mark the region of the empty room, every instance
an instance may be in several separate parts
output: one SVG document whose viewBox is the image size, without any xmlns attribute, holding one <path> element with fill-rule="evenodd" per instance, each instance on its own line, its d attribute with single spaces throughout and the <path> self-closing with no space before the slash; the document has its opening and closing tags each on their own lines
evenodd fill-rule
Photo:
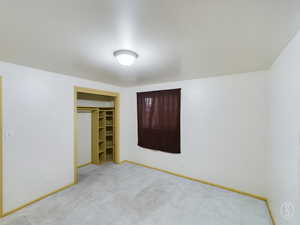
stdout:
<svg viewBox="0 0 300 225">
<path fill-rule="evenodd" d="M 233 0 L 227 1 L 207 0 L 42 0 L 1 0 L 0 12 L 0 225 L 300 225 L 300 0 Z"/>
</svg>

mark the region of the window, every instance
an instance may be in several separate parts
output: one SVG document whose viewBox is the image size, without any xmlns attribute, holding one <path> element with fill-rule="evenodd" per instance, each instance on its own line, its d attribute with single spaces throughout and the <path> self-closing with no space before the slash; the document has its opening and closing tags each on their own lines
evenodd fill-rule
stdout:
<svg viewBox="0 0 300 225">
<path fill-rule="evenodd" d="M 138 145 L 142 147 L 172 153 L 180 153 L 180 121 L 181 89 L 171 89 L 173 90 L 168 90 L 145 92 L 141 92 L 137 93 L 138 129 Z"/>
</svg>

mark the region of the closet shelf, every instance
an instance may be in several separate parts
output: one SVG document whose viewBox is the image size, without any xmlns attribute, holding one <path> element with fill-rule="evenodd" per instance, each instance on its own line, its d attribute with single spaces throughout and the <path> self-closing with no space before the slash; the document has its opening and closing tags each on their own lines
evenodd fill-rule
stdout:
<svg viewBox="0 0 300 225">
<path fill-rule="evenodd" d="M 114 160 L 115 142 L 115 137 L 114 139 L 115 131 L 114 133 L 115 127 L 115 116 L 114 109 L 112 108 L 106 109 L 108 108 L 98 108 L 98 111 L 95 112 L 95 119 L 94 121 L 97 134 L 95 134 L 95 146 L 97 149 L 93 157 L 94 157 L 95 164 L 101 164 L 107 161 L 112 161 Z"/>
</svg>

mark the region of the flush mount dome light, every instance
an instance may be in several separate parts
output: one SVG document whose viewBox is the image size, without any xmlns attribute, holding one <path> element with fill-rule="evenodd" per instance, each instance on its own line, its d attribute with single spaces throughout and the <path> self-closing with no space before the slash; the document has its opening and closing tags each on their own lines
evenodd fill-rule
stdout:
<svg viewBox="0 0 300 225">
<path fill-rule="evenodd" d="M 132 65 L 138 57 L 138 54 L 132 51 L 128 50 L 118 50 L 113 53 L 113 54 L 117 59 L 117 60 L 121 65 L 128 66 Z"/>
</svg>

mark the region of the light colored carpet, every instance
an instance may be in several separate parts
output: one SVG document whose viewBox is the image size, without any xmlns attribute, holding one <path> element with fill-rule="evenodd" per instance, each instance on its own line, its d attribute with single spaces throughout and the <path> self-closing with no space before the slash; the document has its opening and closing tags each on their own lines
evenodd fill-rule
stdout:
<svg viewBox="0 0 300 225">
<path fill-rule="evenodd" d="M 101 166 L 91 165 L 80 169 L 79 184 L 49 197 L 11 215 L 0 220 L 0 224 L 9 225 L 272 225 L 264 202 L 234 193 L 174 176 L 150 169 L 125 163 L 121 165 L 108 163 Z"/>
</svg>

